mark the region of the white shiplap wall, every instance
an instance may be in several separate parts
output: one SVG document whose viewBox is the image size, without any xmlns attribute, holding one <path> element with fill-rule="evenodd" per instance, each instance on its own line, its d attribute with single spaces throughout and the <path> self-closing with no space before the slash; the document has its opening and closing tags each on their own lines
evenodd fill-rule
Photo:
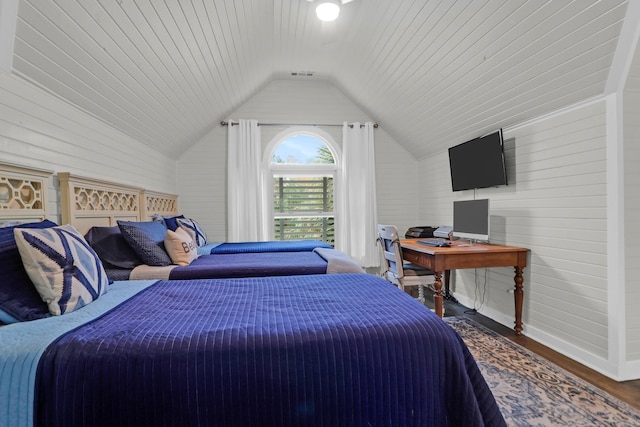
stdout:
<svg viewBox="0 0 640 427">
<path fill-rule="evenodd" d="M 505 156 L 507 161 L 509 186 L 477 190 L 474 197 L 490 199 L 491 213 L 491 238 L 493 242 L 530 248 L 527 267 L 524 271 L 524 316 L 525 334 L 591 366 L 599 365 L 605 371 L 608 354 L 606 219 L 606 129 L 604 100 L 595 100 L 588 103 L 505 130 Z M 456 272 L 454 293 L 463 303 L 473 306 L 508 326 L 512 327 L 514 311 L 513 294 L 506 292 L 513 288 L 513 268 L 495 268 L 487 270 L 461 270 Z M 451 200 L 474 198 L 473 191 L 453 193 L 448 185 L 445 192 L 442 181 L 449 179 L 446 153 L 421 161 L 420 179 L 424 186 L 436 181 L 442 184 L 429 197 L 429 206 L 421 205 L 420 220 L 428 222 L 432 219 L 451 224 Z M 451 141 L 452 146 L 464 141 Z M 433 164 L 441 165 L 433 172 Z"/>
<path fill-rule="evenodd" d="M 226 165 L 227 161 L 226 127 L 220 127 L 214 129 L 197 143 L 184 153 L 177 161 L 177 180 L 180 208 L 181 213 L 189 217 L 196 218 L 206 232 L 208 241 L 226 241 L 227 189 Z"/>
<path fill-rule="evenodd" d="M 363 122 L 372 120 L 342 93 L 327 81 L 277 80 L 270 84 L 229 116 L 234 119 L 256 119 L 262 123 L 340 124 L 344 121 L 353 122 Z M 185 213 L 201 220 L 210 240 L 226 240 L 226 128 L 218 127 L 181 156 L 178 162 L 178 182 L 181 208 Z M 375 132 L 378 214 L 379 222 L 395 223 L 402 232 L 416 223 L 419 196 L 417 181 L 417 163 L 410 154 L 386 133 L 383 122 Z M 264 148 L 274 136 L 287 128 L 279 126 L 265 126 L 260 129 Z M 341 127 L 320 127 L 341 145 L 342 133 Z"/>
<path fill-rule="evenodd" d="M 640 114 L 640 56 L 636 53 L 625 89 L 623 101 L 624 109 L 624 202 L 625 210 L 624 232 L 625 240 L 625 267 L 626 359 L 630 361 L 640 362 L 640 219 L 640 171 L 638 167 L 640 163 L 640 122 L 638 118 Z"/>
<path fill-rule="evenodd" d="M 68 171 L 79 175 L 126 183 L 158 191 L 175 192 L 175 161 L 151 148 L 122 134 L 98 120 L 14 75 L 0 73 L 0 161 L 41 168 L 54 172 Z M 57 181 L 52 178 L 49 198 L 49 211 L 57 214 L 52 220 L 60 221 Z"/>
</svg>

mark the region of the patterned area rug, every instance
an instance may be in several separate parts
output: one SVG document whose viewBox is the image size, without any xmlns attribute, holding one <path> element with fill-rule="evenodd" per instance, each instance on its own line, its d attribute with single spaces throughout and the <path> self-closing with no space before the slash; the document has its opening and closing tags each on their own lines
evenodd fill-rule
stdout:
<svg viewBox="0 0 640 427">
<path fill-rule="evenodd" d="M 473 321 L 463 317 L 451 317 L 443 319 L 458 332 L 470 349 L 494 395 L 508 426 L 640 426 L 640 411 L 599 389 L 526 349 Z"/>
</svg>

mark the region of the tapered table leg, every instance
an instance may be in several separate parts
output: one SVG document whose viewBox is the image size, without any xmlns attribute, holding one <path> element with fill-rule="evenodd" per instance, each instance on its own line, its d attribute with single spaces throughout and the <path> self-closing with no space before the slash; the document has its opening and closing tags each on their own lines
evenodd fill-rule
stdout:
<svg viewBox="0 0 640 427">
<path fill-rule="evenodd" d="M 522 324 L 523 296 L 523 269 L 516 266 L 515 269 L 515 275 L 514 279 L 515 283 L 514 297 L 515 309 L 515 328 L 514 328 L 516 335 L 521 335 L 523 329 Z"/>
</svg>

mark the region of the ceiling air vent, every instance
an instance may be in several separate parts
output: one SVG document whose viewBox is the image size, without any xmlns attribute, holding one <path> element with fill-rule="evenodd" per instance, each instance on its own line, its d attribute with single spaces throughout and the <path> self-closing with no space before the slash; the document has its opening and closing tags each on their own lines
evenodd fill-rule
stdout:
<svg viewBox="0 0 640 427">
<path fill-rule="evenodd" d="M 292 71 L 291 76 L 300 77 L 310 77 L 314 76 L 315 72 L 311 71 L 299 71 L 297 72 L 293 72 Z"/>
</svg>

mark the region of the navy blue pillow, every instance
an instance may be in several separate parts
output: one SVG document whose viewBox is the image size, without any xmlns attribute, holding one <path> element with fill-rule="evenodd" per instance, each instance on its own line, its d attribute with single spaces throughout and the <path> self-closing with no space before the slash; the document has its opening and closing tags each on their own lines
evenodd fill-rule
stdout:
<svg viewBox="0 0 640 427">
<path fill-rule="evenodd" d="M 125 269 L 132 269 L 144 263 L 133 248 L 127 243 L 118 226 L 106 227 L 93 226 L 84 237 L 105 265 Z"/>
<path fill-rule="evenodd" d="M 166 225 L 169 230 L 174 231 L 179 227 L 179 225 L 177 221 L 178 218 L 185 218 L 184 215 L 177 215 L 179 216 L 169 217 L 164 217 L 164 220 Z"/>
<path fill-rule="evenodd" d="M 179 226 L 177 219 L 181 218 L 185 218 L 184 215 L 180 215 L 171 217 L 164 217 L 158 214 L 154 214 L 153 219 L 153 221 L 163 223 L 168 227 L 166 228 L 172 231 L 176 231 L 176 230 Z"/>
<path fill-rule="evenodd" d="M 126 241 L 135 251 L 145 264 L 153 266 L 164 266 L 171 265 L 172 262 L 164 247 L 164 239 L 167 229 L 166 225 L 156 221 L 144 222 L 134 222 L 117 220 L 117 222 L 123 236 Z"/>
<path fill-rule="evenodd" d="M 41 297 L 25 271 L 14 237 L 14 228 L 35 228 L 40 229 L 54 227 L 58 224 L 48 220 L 35 223 L 27 223 L 9 227 L 0 228 L 0 319 L 6 323 L 12 323 L 16 321 L 25 321 L 34 320 L 50 316 L 48 307 Z"/>
</svg>

